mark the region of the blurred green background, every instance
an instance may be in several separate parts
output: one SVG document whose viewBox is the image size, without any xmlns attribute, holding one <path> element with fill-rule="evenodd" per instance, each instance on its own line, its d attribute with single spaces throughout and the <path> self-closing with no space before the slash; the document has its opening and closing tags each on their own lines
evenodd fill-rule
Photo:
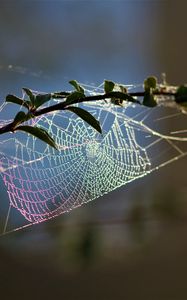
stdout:
<svg viewBox="0 0 187 300">
<path fill-rule="evenodd" d="M 183 300 L 187 299 L 187 217 L 187 193 L 186 174 L 187 160 L 184 158 L 107 195 L 72 212 L 45 223 L 0 238 L 0 299 L 59 299 L 99 299 L 116 300 L 120 299 Z M 159 77 L 162 72 L 168 73 L 168 81 L 174 84 L 180 84 L 186 81 L 187 61 L 186 57 L 187 49 L 186 1 L 117 1 L 86 1 L 8 0 L 0 0 L 0 95 L 2 100 L 7 93 L 20 93 L 21 87 L 27 86 L 36 90 L 48 91 L 68 89 L 67 80 L 75 79 L 86 84 L 99 84 L 105 79 L 111 79 L 117 82 L 130 83 L 141 83 L 146 76 L 154 74 Z M 1 184 L 1 197 L 7 197 L 5 187 Z"/>
</svg>

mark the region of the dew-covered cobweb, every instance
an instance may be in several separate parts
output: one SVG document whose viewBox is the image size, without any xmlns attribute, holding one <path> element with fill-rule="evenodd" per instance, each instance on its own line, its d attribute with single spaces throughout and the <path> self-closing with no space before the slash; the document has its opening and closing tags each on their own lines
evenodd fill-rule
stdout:
<svg viewBox="0 0 187 300">
<path fill-rule="evenodd" d="M 103 133 L 102 135 L 98 133 L 85 122 L 70 112 L 54 112 L 32 121 L 33 125 L 41 126 L 47 130 L 55 139 L 59 149 L 55 150 L 32 136 L 21 133 L 2 135 L 0 143 L 0 165 L 1 177 L 8 195 L 9 202 L 1 215 L 2 234 L 16 230 L 51 219 L 82 205 L 116 189 L 132 181 L 145 176 L 178 159 L 187 155 L 187 129 L 186 125 L 187 115 L 183 112 L 172 107 L 166 107 L 160 98 L 160 105 L 154 109 L 128 103 L 121 107 L 113 105 L 110 101 L 88 102 L 81 105 L 100 121 Z M 97 87 L 84 85 L 87 94 L 96 94 L 102 91 L 102 85 Z M 9 109 L 10 105 L 1 105 L 1 119 L 5 109 Z M 2 126 L 11 120 L 1 120 L 0 124 Z M 129 89 L 136 89 L 138 86 L 129 86 Z"/>
</svg>

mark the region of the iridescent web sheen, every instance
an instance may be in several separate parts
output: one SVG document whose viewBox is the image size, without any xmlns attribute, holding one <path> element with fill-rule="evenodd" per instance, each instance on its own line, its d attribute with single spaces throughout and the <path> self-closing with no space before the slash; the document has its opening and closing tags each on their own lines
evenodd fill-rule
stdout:
<svg viewBox="0 0 187 300">
<path fill-rule="evenodd" d="M 10 210 L 14 209 L 21 214 L 28 224 L 38 223 L 52 218 L 99 197 L 140 177 L 147 175 L 153 170 L 187 154 L 186 152 L 174 144 L 175 137 L 162 134 L 150 128 L 145 122 L 151 112 L 150 109 L 127 104 L 123 108 L 101 101 L 96 103 L 85 103 L 81 105 L 89 111 L 100 121 L 103 132 L 102 136 L 74 114 L 67 112 L 55 112 L 39 118 L 34 122 L 46 129 L 54 137 L 59 148 L 58 152 L 30 135 L 17 134 L 12 138 L 2 141 L 1 145 L 0 162 L 1 174 L 8 193 L 10 205 L 4 229 L 6 233 Z M 165 160 L 156 159 L 158 153 L 154 153 L 154 149 L 160 149 L 164 141 L 164 149 L 174 150 Z"/>
</svg>

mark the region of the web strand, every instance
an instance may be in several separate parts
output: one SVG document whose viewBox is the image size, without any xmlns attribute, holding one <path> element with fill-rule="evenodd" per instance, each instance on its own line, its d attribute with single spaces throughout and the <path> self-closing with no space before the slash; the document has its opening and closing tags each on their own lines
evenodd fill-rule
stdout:
<svg viewBox="0 0 187 300">
<path fill-rule="evenodd" d="M 16 231 L 45 221 L 67 212 L 127 184 L 132 181 L 145 176 L 179 159 L 187 155 L 187 150 L 182 147 L 187 144 L 186 128 L 162 133 L 159 128 L 153 128 L 149 123 L 155 124 L 168 118 L 176 117 L 177 113 L 158 117 L 157 112 L 158 108 L 152 110 L 129 103 L 120 108 L 108 102 L 100 101 L 101 102 L 84 103 L 80 104 L 100 121 L 103 132 L 102 136 L 72 113 L 58 112 L 41 117 L 36 120 L 35 124 L 44 128 L 55 138 L 59 151 L 54 150 L 31 136 L 23 134 L 17 134 L 13 137 L 1 141 L 0 166 L 2 179 L 8 192 L 9 202 L 9 208 L 4 227 L 3 234 L 7 233 L 7 226 L 10 216 L 10 209 L 13 216 L 16 211 L 16 217 L 19 221 L 17 226 L 16 220 L 10 220 L 13 228 L 8 231 Z M 92 95 L 100 92 L 101 85 L 97 87 L 86 86 L 88 94 Z M 1 120 L 1 124 L 6 124 L 6 120 Z M 20 219 L 24 220 L 20 227 Z"/>
</svg>

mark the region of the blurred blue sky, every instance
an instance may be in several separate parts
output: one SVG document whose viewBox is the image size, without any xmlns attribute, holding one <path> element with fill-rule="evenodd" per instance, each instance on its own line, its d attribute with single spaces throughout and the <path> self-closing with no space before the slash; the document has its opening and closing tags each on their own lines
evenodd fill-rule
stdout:
<svg viewBox="0 0 187 300">
<path fill-rule="evenodd" d="M 85 83 L 100 83 L 105 79 L 111 79 L 121 82 L 134 83 L 141 82 L 148 75 L 153 73 L 158 75 L 164 70 L 158 59 L 158 53 L 160 45 L 160 39 L 162 12 L 165 11 L 166 1 L 59 1 L 34 1 L 30 0 L 24 1 L 19 1 L 10 0 L 0 2 L 0 25 L 1 29 L 0 34 L 1 45 L 0 52 L 0 63 L 4 66 L 10 65 L 23 67 L 33 72 L 42 71 L 42 73 L 50 77 L 50 81 L 44 80 L 39 83 L 43 89 L 48 89 L 59 88 L 66 85 L 67 81 L 73 78 Z M 24 76 L 20 76 L 16 73 L 14 77 L 10 76 L 9 87 L 10 92 L 14 87 L 14 81 L 16 85 L 25 84 L 27 79 L 33 88 L 37 80 L 31 78 L 25 78 L 29 75 L 25 72 Z M 4 79 L 8 80 L 9 75 L 6 76 L 4 71 Z M 2 86 L 3 74 L 1 74 L 1 90 Z"/>
</svg>

